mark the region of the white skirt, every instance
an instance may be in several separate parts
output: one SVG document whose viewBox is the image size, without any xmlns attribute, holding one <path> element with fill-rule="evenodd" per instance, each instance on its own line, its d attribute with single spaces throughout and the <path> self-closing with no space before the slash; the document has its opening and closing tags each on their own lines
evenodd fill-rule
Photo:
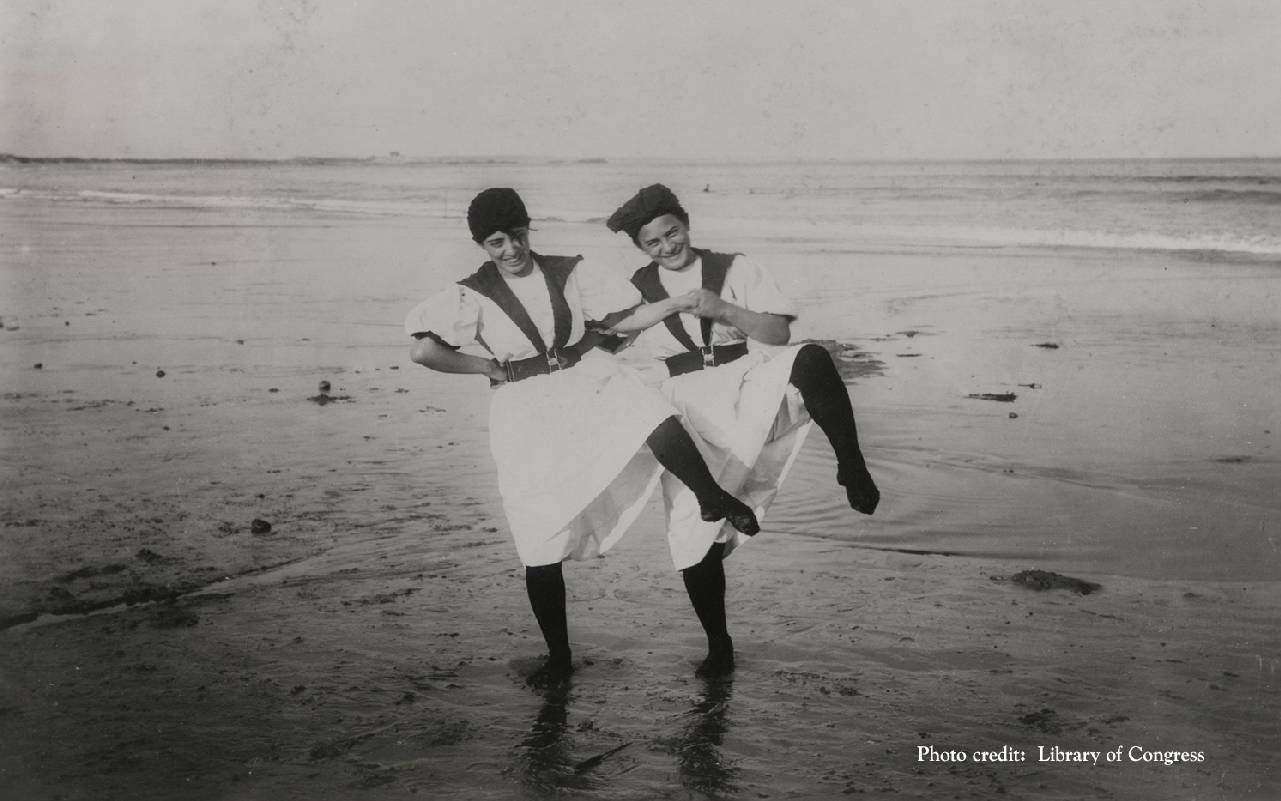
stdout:
<svg viewBox="0 0 1281 801">
<path fill-rule="evenodd" d="M 756 349 L 731 363 L 663 380 L 661 390 L 676 409 L 721 486 L 751 507 L 762 524 L 767 510 L 795 460 L 812 425 L 798 390 L 788 381 L 801 344 L 784 348 Z M 714 542 L 726 543 L 726 554 L 749 539 L 724 521 L 708 523 L 701 519 L 699 505 L 691 490 L 667 472 L 662 477 L 669 547 L 675 568 L 683 570 L 700 562 Z"/>
<path fill-rule="evenodd" d="M 490 445 L 497 467 L 498 487 L 519 557 L 524 566 L 538 566 L 598 556 L 614 545 L 636 519 L 659 480 L 661 467 L 644 442 L 656 427 L 675 412 L 658 391 L 642 383 L 635 371 L 621 365 L 612 356 L 594 350 L 571 369 L 498 386 L 492 394 L 490 413 Z"/>
</svg>

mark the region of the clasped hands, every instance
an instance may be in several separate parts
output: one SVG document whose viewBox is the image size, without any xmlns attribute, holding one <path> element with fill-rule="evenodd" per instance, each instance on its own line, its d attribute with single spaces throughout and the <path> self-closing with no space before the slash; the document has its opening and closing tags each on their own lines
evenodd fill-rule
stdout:
<svg viewBox="0 0 1281 801">
<path fill-rule="evenodd" d="M 592 329 L 604 334 L 626 336 L 649 327 L 674 314 L 686 313 L 720 322 L 727 322 L 726 317 L 732 305 L 710 290 L 699 288 L 675 297 L 671 297 L 632 309 L 630 313 L 620 312 L 608 316 Z"/>
<path fill-rule="evenodd" d="M 699 288 L 688 292 L 672 299 L 676 311 L 690 313 L 698 317 L 716 320 L 720 320 L 728 304 L 717 294 L 706 288 Z"/>
</svg>

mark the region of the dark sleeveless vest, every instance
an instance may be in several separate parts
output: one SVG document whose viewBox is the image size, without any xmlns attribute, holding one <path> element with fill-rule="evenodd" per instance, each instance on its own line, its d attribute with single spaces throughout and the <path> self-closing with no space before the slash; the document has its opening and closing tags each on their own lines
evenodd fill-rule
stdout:
<svg viewBox="0 0 1281 801">
<path fill-rule="evenodd" d="M 723 254 L 693 247 L 692 251 L 702 259 L 702 286 L 719 296 L 723 288 L 726 275 L 737 254 Z M 657 302 L 669 297 L 659 278 L 659 265 L 652 261 L 632 274 L 631 281 L 647 302 Z M 673 314 L 662 320 L 672 334 L 688 351 L 697 351 L 701 348 L 692 341 L 680 319 L 680 314 Z M 709 345 L 712 321 L 704 317 L 701 321 L 703 346 Z"/>
<path fill-rule="evenodd" d="M 497 265 L 492 261 L 487 261 L 475 273 L 457 282 L 491 300 L 506 314 L 544 358 L 567 345 L 572 325 L 572 315 L 565 296 L 565 287 L 569 276 L 582 257 L 545 256 L 534 253 L 533 256 L 543 275 L 550 297 L 554 322 L 554 339 L 549 348 L 524 307 L 503 278 Z M 492 351 L 482 339 L 481 344 Z"/>
</svg>

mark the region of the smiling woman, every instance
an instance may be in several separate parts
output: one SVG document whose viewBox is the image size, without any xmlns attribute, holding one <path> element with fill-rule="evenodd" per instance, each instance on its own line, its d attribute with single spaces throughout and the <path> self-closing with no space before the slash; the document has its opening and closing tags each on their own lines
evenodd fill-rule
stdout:
<svg viewBox="0 0 1281 801">
<path fill-rule="evenodd" d="M 795 310 L 765 268 L 745 256 L 693 248 L 688 215 L 674 193 L 661 183 L 642 188 L 606 221 L 611 231 L 625 232 L 652 261 L 634 273 L 635 296 L 630 314 L 610 320 L 614 331 L 636 335 L 637 347 L 665 364 L 669 377 L 660 386 L 700 444 L 719 480 L 741 492 L 760 516 L 767 510 L 803 444 L 812 420 L 826 434 L 837 460 L 837 476 L 852 509 L 871 515 L 881 496 L 864 462 L 849 395 L 827 351 L 815 343 L 788 346 Z M 709 656 L 698 671 L 704 675 L 728 674 L 734 667 L 733 647 L 726 623 L 724 557 L 744 541 L 737 533 L 693 515 L 693 500 L 683 488 L 669 482 L 664 485 L 670 550 L 708 639 Z"/>
<path fill-rule="evenodd" d="M 525 277 L 535 267 L 530 248 L 529 233 L 530 218 L 521 198 L 511 189 L 491 188 L 480 193 L 473 201 L 469 208 L 468 220 L 473 240 L 479 244 L 494 263 L 507 275 L 514 277 Z"/>
<path fill-rule="evenodd" d="M 503 272 L 513 277 L 524 277 L 534 266 L 529 245 L 529 230 L 525 227 L 518 227 L 509 232 L 497 232 L 480 243 L 488 255 Z"/>
<path fill-rule="evenodd" d="M 718 486 L 692 439 L 677 421 L 667 400 L 597 346 L 607 339 L 588 324 L 624 307 L 631 292 L 624 281 L 593 273 L 582 265 L 582 258 L 540 255 L 529 247 L 530 218 L 518 193 L 508 188 L 490 188 L 477 195 L 467 211 L 472 238 L 491 257 L 478 271 L 413 309 L 406 322 L 406 332 L 415 338 L 411 359 L 438 372 L 486 375 L 494 388 L 490 411 L 490 436 L 504 508 L 526 576 L 527 591 L 548 648 L 548 662 L 529 679 L 539 686 L 561 684 L 572 671 L 562 561 L 595 557 L 609 550 L 636 518 L 665 469 L 693 492 L 703 520 L 726 521 L 735 531 L 752 536 L 759 528 L 752 510 Z M 490 353 L 490 358 L 462 351 L 472 345 Z"/>
</svg>

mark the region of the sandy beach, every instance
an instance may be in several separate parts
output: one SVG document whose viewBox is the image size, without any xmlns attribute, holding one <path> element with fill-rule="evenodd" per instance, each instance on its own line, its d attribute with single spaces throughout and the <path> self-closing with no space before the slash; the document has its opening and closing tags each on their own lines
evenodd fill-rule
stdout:
<svg viewBox="0 0 1281 801">
<path fill-rule="evenodd" d="M 486 382 L 431 374 L 409 363 L 399 322 L 410 306 L 477 258 L 457 221 L 269 216 L 176 226 L 171 212 L 138 209 L 59 216 L 8 199 L 0 325 L 0 446 L 0 799 L 113 799 L 824 799 L 828 798 L 1267 799 L 1281 797 L 1280 470 L 1281 352 L 1276 263 L 1202 264 L 1192 257 L 1150 253 L 874 252 L 711 221 L 699 231 L 708 246 L 735 246 L 787 266 L 785 284 L 807 310 L 802 334 L 830 344 L 848 374 L 865 450 L 885 500 L 871 519 L 845 509 L 828 450 L 813 434 L 758 537 L 726 563 L 738 668 L 730 682 L 695 680 L 703 640 L 663 541 L 658 497 L 613 553 L 566 569 L 577 671 L 567 691 L 538 694 L 522 685 L 542 649 L 496 493 L 486 438 Z M 633 267 L 636 256 L 593 225 L 547 221 L 536 244 Z M 826 271 L 855 270 L 858 292 L 833 298 Z M 1037 570 L 1089 584 L 1037 588 Z"/>
</svg>

